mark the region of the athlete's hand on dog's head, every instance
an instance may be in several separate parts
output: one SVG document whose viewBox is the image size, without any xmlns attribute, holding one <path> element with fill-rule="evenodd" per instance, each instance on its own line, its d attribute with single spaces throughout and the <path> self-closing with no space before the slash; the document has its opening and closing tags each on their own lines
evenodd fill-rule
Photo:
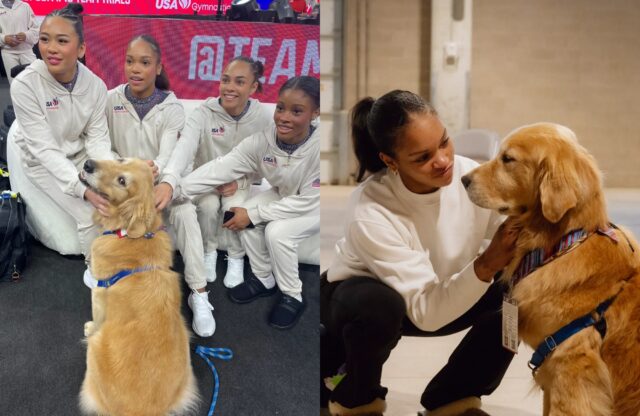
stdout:
<svg viewBox="0 0 640 416">
<path fill-rule="evenodd" d="M 515 251 L 515 245 L 519 233 L 522 227 L 513 217 L 508 217 L 500 226 L 494 235 L 488 248 L 478 257 L 474 263 L 474 269 L 479 279 L 489 283 L 494 275 L 508 265 L 513 258 Z"/>
<path fill-rule="evenodd" d="M 169 183 L 162 182 L 154 187 L 155 205 L 157 210 L 161 210 L 165 208 L 172 199 L 173 195 L 173 189 Z"/>
<path fill-rule="evenodd" d="M 109 204 L 108 200 L 103 197 L 90 189 L 87 189 L 84 194 L 84 199 L 90 202 L 98 211 L 102 216 L 106 217 L 110 217 L 109 210 Z"/>
<path fill-rule="evenodd" d="M 241 207 L 233 207 L 228 209 L 236 214 L 228 221 L 223 224 L 223 227 L 227 228 L 233 231 L 239 231 L 245 229 L 251 222 L 246 209 Z"/>
<path fill-rule="evenodd" d="M 153 176 L 154 182 L 157 177 L 158 177 L 159 173 L 159 169 L 158 167 L 153 160 L 146 160 L 147 163 L 152 169 Z"/>
</svg>

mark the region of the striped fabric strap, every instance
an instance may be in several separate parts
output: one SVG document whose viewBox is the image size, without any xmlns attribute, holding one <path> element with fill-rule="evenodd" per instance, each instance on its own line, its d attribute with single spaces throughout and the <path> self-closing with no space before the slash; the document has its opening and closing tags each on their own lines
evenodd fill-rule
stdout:
<svg viewBox="0 0 640 416">
<path fill-rule="evenodd" d="M 227 361 L 231 360 L 233 358 L 233 354 L 231 350 L 227 348 L 211 348 L 198 345 L 195 350 L 198 355 L 205 360 L 212 371 L 214 378 L 214 387 L 212 401 L 209 409 L 208 416 L 213 416 L 219 392 L 219 377 L 216 368 L 207 356 Z"/>
<path fill-rule="evenodd" d="M 585 240 L 590 234 L 586 231 L 582 229 L 574 230 L 563 236 L 550 252 L 546 252 L 543 248 L 537 248 L 527 253 L 522 259 L 518 267 L 512 277 L 512 280 L 514 285 L 538 268 L 556 258 L 564 254 Z"/>
</svg>

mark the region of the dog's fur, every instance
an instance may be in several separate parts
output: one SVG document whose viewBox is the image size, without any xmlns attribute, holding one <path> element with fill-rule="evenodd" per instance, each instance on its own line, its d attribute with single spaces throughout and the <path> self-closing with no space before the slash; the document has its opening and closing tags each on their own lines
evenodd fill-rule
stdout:
<svg viewBox="0 0 640 416">
<path fill-rule="evenodd" d="M 171 270 L 172 252 L 170 239 L 166 232 L 158 231 L 163 223 L 154 206 L 152 171 L 146 163 L 139 160 L 127 159 L 117 161 L 93 161 L 93 172 L 83 172 L 80 177 L 93 189 L 107 198 L 110 204 L 110 216 L 105 217 L 96 212 L 93 219 L 105 230 L 126 229 L 129 237 L 119 238 L 115 235 L 103 235 L 97 238 L 92 245 L 91 271 L 96 279 L 106 279 L 121 270 L 148 267 L 153 269 L 128 276 L 109 288 L 96 288 L 92 290 L 93 321 L 84 325 L 87 338 L 87 369 L 80 395 L 81 408 L 86 412 L 104 415 L 152 415 L 181 414 L 192 408 L 198 399 L 189 353 L 189 336 L 181 312 L 181 292 L 178 275 Z M 155 237 L 145 238 L 144 233 L 155 232 Z"/>
<path fill-rule="evenodd" d="M 627 230 L 615 230 L 618 242 L 599 234 L 593 234 L 577 247 L 534 271 L 515 286 L 512 294 L 519 304 L 519 333 L 522 340 L 535 349 L 545 338 L 573 320 L 592 311 L 603 301 L 618 294 L 605 314 L 607 330 L 604 340 L 593 326 L 579 332 L 557 347 L 546 359 L 535 375 L 535 381 L 544 390 L 544 415 L 598 415 L 638 416 L 640 411 L 640 248 Z M 472 171 L 463 179 L 470 198 L 476 204 L 516 218 L 523 227 L 517 239 L 515 256 L 502 275 L 508 280 L 525 254 L 538 247 L 550 249 L 568 232 L 581 228 L 589 232 L 607 227 L 608 221 L 599 171 L 592 156 L 578 144 L 574 133 L 566 127 L 550 123 L 539 123 L 517 129 L 504 139 L 497 157 Z"/>
</svg>

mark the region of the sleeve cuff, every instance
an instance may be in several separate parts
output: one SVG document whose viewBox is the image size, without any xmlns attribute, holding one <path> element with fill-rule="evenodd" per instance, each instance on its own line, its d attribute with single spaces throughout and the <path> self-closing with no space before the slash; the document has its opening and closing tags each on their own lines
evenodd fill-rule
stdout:
<svg viewBox="0 0 640 416">
<path fill-rule="evenodd" d="M 249 218 L 250 218 L 251 222 L 255 225 L 262 223 L 263 221 L 259 214 L 258 207 L 254 207 L 247 210 Z"/>
<path fill-rule="evenodd" d="M 87 189 L 87 186 L 83 184 L 79 179 L 75 184 L 74 188 L 74 192 L 77 197 L 81 199 L 84 199 L 84 195 Z"/>
</svg>

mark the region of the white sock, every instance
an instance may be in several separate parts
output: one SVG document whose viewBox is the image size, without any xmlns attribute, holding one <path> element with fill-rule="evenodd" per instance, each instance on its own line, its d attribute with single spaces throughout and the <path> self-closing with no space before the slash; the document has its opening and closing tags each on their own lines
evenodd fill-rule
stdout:
<svg viewBox="0 0 640 416">
<path fill-rule="evenodd" d="M 293 294 L 287 293 L 287 295 L 299 301 L 300 302 L 302 302 L 302 298 L 301 293 L 297 293 Z"/>
<path fill-rule="evenodd" d="M 276 283 L 273 275 L 272 273 L 265 277 L 260 277 L 256 276 L 256 278 L 266 287 L 264 288 L 270 289 L 274 287 Z"/>
</svg>

